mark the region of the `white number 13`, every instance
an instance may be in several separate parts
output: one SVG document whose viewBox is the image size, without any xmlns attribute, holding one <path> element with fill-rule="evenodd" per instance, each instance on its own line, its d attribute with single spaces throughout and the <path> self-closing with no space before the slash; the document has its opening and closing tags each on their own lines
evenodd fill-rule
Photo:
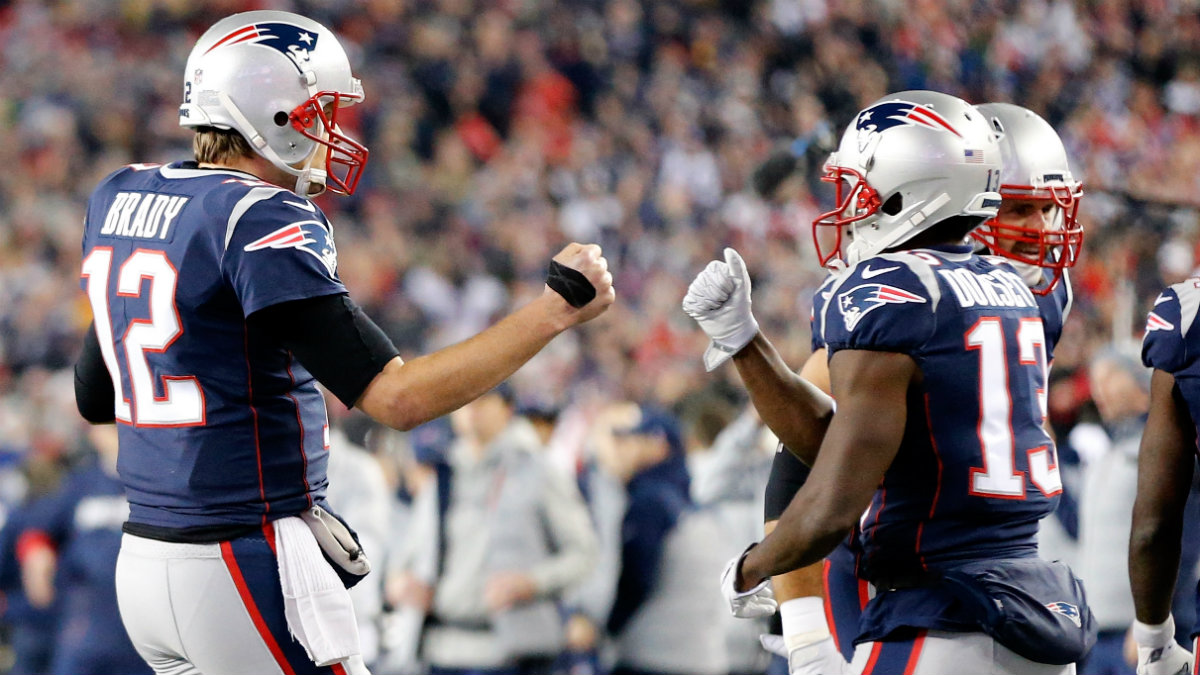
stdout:
<svg viewBox="0 0 1200 675">
<path fill-rule="evenodd" d="M 163 396 L 157 396 L 154 377 L 146 357 L 146 353 L 163 353 L 183 333 L 175 303 L 175 291 L 178 273 L 162 251 L 138 249 L 121 266 L 116 279 L 118 296 L 141 297 L 143 281 L 149 280 L 148 298 L 149 318 L 131 319 L 122 341 L 132 394 L 132 402 L 124 396 L 109 309 L 108 288 L 113 252 L 109 247 L 97 247 L 83 260 L 82 274 L 87 280 L 87 294 L 93 313 L 97 337 L 106 366 L 113 377 L 116 420 L 138 426 L 189 426 L 205 424 L 205 397 L 195 376 L 179 375 L 161 375 Z"/>
<path fill-rule="evenodd" d="M 967 348 L 979 351 L 981 411 L 978 432 L 983 458 L 983 467 L 970 469 L 969 493 L 980 496 L 1013 499 L 1025 499 L 1024 474 L 1015 470 L 1015 447 L 1011 419 L 1011 396 L 1009 391 L 1008 366 L 1005 356 L 1005 338 L 1000 319 L 995 317 L 983 317 L 966 334 Z M 1038 368 L 1045 384 L 1047 371 L 1044 328 L 1040 319 L 1021 320 L 1017 333 L 1020 366 Z M 1027 449 L 1030 479 L 1047 497 L 1060 493 L 1062 486 L 1053 444 Z M 1044 389 L 1035 392 L 1044 423 L 1046 414 L 1046 393 Z"/>
</svg>

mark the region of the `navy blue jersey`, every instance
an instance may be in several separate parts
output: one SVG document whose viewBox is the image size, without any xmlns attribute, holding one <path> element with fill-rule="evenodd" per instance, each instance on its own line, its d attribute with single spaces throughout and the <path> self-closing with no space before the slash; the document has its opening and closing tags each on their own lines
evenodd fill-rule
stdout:
<svg viewBox="0 0 1200 675">
<path fill-rule="evenodd" d="M 1148 314 L 1142 346 L 1143 364 L 1150 368 L 1161 370 L 1172 375 L 1188 406 L 1189 413 L 1200 429 L 1200 339 L 1200 331 L 1196 322 L 1197 314 L 1200 309 L 1200 278 L 1191 278 L 1166 288 L 1157 298 L 1152 309 Z"/>
<path fill-rule="evenodd" d="M 1058 284 L 1047 295 L 1035 295 L 1043 322 L 1046 341 L 1046 354 L 1048 361 L 1052 361 L 1055 347 L 1061 338 L 1066 320 L 1074 301 L 1068 270 L 1063 270 L 1063 275 Z M 1048 278 L 1054 274 L 1048 270 L 1043 273 Z"/>
<path fill-rule="evenodd" d="M 923 380 L 909 392 L 907 426 L 898 452 L 860 523 L 857 547 L 861 552 L 859 575 L 868 579 L 949 567 L 974 560 L 1035 555 L 1038 520 L 1053 511 L 1061 491 L 1052 442 L 1044 428 L 1044 397 L 1047 363 L 1047 341 L 1038 301 L 1012 267 L 995 259 L 972 255 L 968 246 L 889 253 L 859 263 L 818 292 L 828 293 L 817 320 L 830 356 L 844 348 L 907 353 L 917 362 Z"/>
<path fill-rule="evenodd" d="M 252 525 L 300 512 L 322 495 L 326 485 L 327 419 L 323 398 L 312 376 L 282 346 L 247 329 L 246 317 L 267 306 L 292 300 L 346 292 L 336 273 L 336 252 L 328 219 L 311 201 L 238 171 L 201 169 L 191 162 L 165 166 L 135 165 L 116 171 L 98 186 L 88 202 L 84 232 L 82 284 L 93 309 L 98 340 L 114 384 L 120 447 L 118 467 L 130 503 L 130 523 L 169 528 Z"/>
</svg>

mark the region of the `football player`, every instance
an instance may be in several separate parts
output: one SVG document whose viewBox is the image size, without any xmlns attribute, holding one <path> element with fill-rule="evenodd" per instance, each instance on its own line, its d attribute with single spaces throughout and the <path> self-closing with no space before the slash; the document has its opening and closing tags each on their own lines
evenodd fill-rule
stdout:
<svg viewBox="0 0 1200 675">
<path fill-rule="evenodd" d="M 1056 287 L 1060 289 L 1057 299 L 1044 304 L 1049 304 L 1051 311 L 1045 313 L 1056 315 L 1061 321 L 1061 314 L 1069 303 L 1069 290 L 1058 284 L 1062 269 L 1072 263 L 1077 252 L 1081 233 L 1074 221 L 1074 210 L 1077 204 L 1078 186 L 1071 178 L 1066 168 L 1065 153 L 1061 153 L 1061 143 L 1048 125 L 1031 113 L 1011 106 L 1003 107 L 999 110 L 983 111 L 990 118 L 986 121 L 993 126 L 994 134 L 999 136 L 1004 144 L 1006 134 L 1000 132 L 1000 127 L 1008 124 L 1008 144 L 1004 149 L 1007 160 L 1012 153 L 1012 143 L 1014 138 L 1019 138 L 1030 143 L 1040 142 L 1047 138 L 1052 138 L 1059 148 L 1059 157 L 1055 157 L 1053 151 L 1047 156 L 1043 153 L 1026 153 L 1025 163 L 1018 166 L 1011 163 L 1006 166 L 1006 176 L 1016 175 L 1021 172 L 1022 180 L 1004 180 L 1005 187 L 1019 186 L 1022 191 L 1015 196 L 1020 197 L 1040 197 L 1048 199 L 1054 205 L 1043 209 L 1040 203 L 1037 208 L 1018 207 L 1018 202 L 1010 202 L 1003 216 L 1003 228 L 998 228 L 995 221 L 989 224 L 994 230 L 1003 229 L 999 233 L 993 231 L 993 236 L 989 243 L 999 246 L 1010 245 L 1021 254 L 1028 254 L 1032 272 L 1025 272 L 1028 277 L 1038 276 L 1044 280 L 1040 283 L 1030 280 L 1039 286 L 1038 290 L 1047 295 L 1053 294 Z M 887 234 L 876 234 L 879 230 L 887 227 L 888 216 L 910 216 L 914 212 L 908 209 L 923 206 L 928 209 L 930 203 L 940 201 L 945 202 L 949 192 L 942 192 L 940 196 L 936 191 L 944 189 L 941 185 L 932 186 L 932 201 L 906 205 L 904 200 L 912 200 L 922 188 L 918 188 L 914 191 L 912 185 L 897 184 L 897 178 L 884 173 L 882 181 L 871 180 L 869 177 L 873 168 L 879 176 L 877 164 L 885 146 L 884 141 L 873 141 L 873 134 L 887 135 L 890 129 L 916 127 L 935 128 L 931 125 L 938 125 L 942 131 L 951 123 L 945 117 L 930 113 L 946 109 L 946 104 L 923 110 L 917 109 L 924 106 L 913 106 L 911 98 L 920 98 L 929 94 L 911 94 L 910 99 L 905 99 L 905 94 L 897 95 L 897 101 L 882 102 L 863 112 L 856 121 L 856 125 L 848 130 L 838 154 L 831 161 L 833 165 L 830 177 L 839 180 L 844 179 L 848 173 L 855 178 L 846 184 L 851 190 L 847 200 L 839 199 L 839 210 L 823 216 L 825 222 L 841 220 L 845 223 L 848 216 L 850 224 L 858 221 L 858 225 L 854 227 L 854 236 L 850 248 L 861 244 L 862 238 L 860 234 L 864 233 L 872 237 L 882 237 L 885 243 L 881 248 L 886 248 L 888 243 L 894 245 L 905 236 L 903 231 L 906 225 L 910 232 L 907 236 L 916 236 L 912 232 L 913 218 L 906 223 L 902 221 L 898 226 L 894 225 L 890 229 L 902 230 L 898 240 L 894 235 L 889 239 Z M 826 404 L 824 408 L 820 405 L 820 398 L 811 394 L 811 387 L 787 370 L 764 338 L 746 332 L 742 333 L 741 345 L 752 339 L 758 346 L 753 349 L 740 350 L 734 348 L 728 351 L 739 351 L 736 361 L 739 369 L 746 379 L 756 405 L 765 406 L 782 416 L 775 419 L 775 423 L 792 424 L 798 420 L 800 425 L 810 427 L 806 430 L 798 429 L 788 435 L 780 434 L 787 442 L 789 435 L 792 439 L 791 443 L 801 448 L 803 453 L 810 453 L 813 448 L 811 444 L 814 438 L 819 441 L 828 422 L 827 413 L 830 407 Z M 839 664 L 833 662 L 836 658 L 830 644 L 829 635 L 818 598 L 803 598 L 801 601 L 793 600 L 791 608 L 793 611 L 789 614 L 789 604 L 784 604 L 783 617 L 785 625 L 785 641 L 790 652 L 790 660 L 792 672 L 829 672 L 821 668 L 832 668 L 835 673 L 839 670 Z M 846 329 L 852 337 L 859 323 L 867 320 L 862 317 L 886 305 L 926 304 L 921 300 L 913 300 L 919 293 L 909 294 L 907 289 L 886 284 L 875 283 L 867 284 L 855 285 L 850 291 L 843 290 L 837 297 L 840 304 L 835 307 L 836 311 L 840 312 Z M 902 648 L 898 650 L 895 645 L 877 641 L 870 651 L 859 651 L 867 662 L 868 671 L 887 672 L 889 668 L 903 669 L 916 664 L 920 661 L 922 669 L 931 672 L 936 672 L 938 657 L 930 655 L 920 657 Z M 1037 452 L 1031 455 L 1035 469 L 1043 480 L 1046 494 L 1041 495 L 1040 499 L 1035 495 L 1029 501 L 1045 501 L 1057 493 L 1053 477 L 1055 473 L 1051 446 L 1030 449 Z M 865 583 L 854 579 L 850 574 L 831 574 L 831 580 L 850 578 L 849 586 L 840 592 L 832 592 L 833 597 L 842 599 L 853 605 L 848 614 L 856 626 L 860 600 L 864 603 L 868 600 L 869 590 Z M 825 309 L 823 300 L 835 293 L 834 289 L 846 289 L 848 283 L 840 275 L 831 278 L 817 298 L 816 326 L 814 330 L 818 348 L 822 347 L 821 338 L 821 319 L 833 316 L 834 309 Z M 938 276 L 947 281 L 960 273 L 944 269 L 947 261 L 936 254 L 925 252 L 909 255 L 930 264 L 929 268 L 920 273 L 927 277 L 932 274 L 931 270 L 938 268 Z M 968 487 L 966 498 L 955 498 L 953 502 L 946 502 L 950 511 L 959 510 L 966 513 L 980 509 L 980 504 L 972 504 L 971 497 L 977 497 L 985 500 L 1001 498 L 986 493 L 988 482 L 981 484 L 985 492 L 981 494 L 973 494 Z M 955 157 L 962 156 L 964 165 L 981 164 L 992 150 L 970 147 L 959 147 L 952 153 L 943 153 Z M 904 270 L 918 270 L 923 266 L 878 264 L 873 268 L 868 265 L 862 270 L 861 279 Z M 850 143 L 857 145 L 857 152 L 865 151 L 872 153 L 867 157 L 859 157 L 859 166 L 871 167 L 866 171 L 867 179 L 854 173 L 854 167 L 839 167 L 837 162 L 845 160 L 847 154 L 851 155 L 855 152 Z M 828 382 L 821 355 L 817 354 L 802 371 L 802 376 L 810 377 L 818 382 Z M 937 430 L 947 428 L 955 424 L 950 420 L 937 420 L 941 423 L 936 426 L 932 416 L 924 420 L 909 418 L 905 427 L 915 426 L 913 422 L 923 423 L 932 428 L 934 436 L 938 435 Z M 1017 337 L 1019 343 L 1022 339 L 1029 345 L 1035 345 L 1041 349 L 1046 349 L 1045 343 L 1049 342 L 1044 335 L 1038 340 L 1033 340 L 1031 332 L 1037 329 L 1025 327 L 1017 329 L 1027 331 L 1024 338 Z M 782 510 L 795 488 L 790 491 L 784 491 L 783 499 L 772 499 L 770 491 L 768 495 L 768 518 L 772 509 Z M 976 305 L 974 296 L 964 304 L 961 297 L 954 295 L 958 299 L 960 308 L 968 310 L 963 314 L 980 313 L 978 307 L 986 305 Z M 1032 349 L 1020 359 L 1027 361 L 1026 366 L 1037 366 L 1044 355 Z M 856 561 L 854 555 L 843 550 L 839 552 L 846 554 L 833 559 L 837 561 L 845 561 L 844 567 L 852 568 Z M 907 476 L 893 464 L 887 471 L 889 476 L 895 474 L 894 481 L 903 484 Z M 988 449 L 995 450 L 995 443 L 989 444 L 986 438 L 980 436 L 975 448 L 981 448 L 985 457 Z M 978 355 L 979 362 L 977 373 L 987 372 L 982 343 L 980 343 Z M 887 343 L 894 338 L 882 334 L 876 338 L 892 349 L 900 346 L 906 349 L 913 349 L 908 344 L 892 345 Z M 908 440 L 906 435 L 906 445 L 899 450 L 903 454 L 910 454 L 908 450 L 921 447 L 921 443 Z M 704 324 L 705 310 L 693 304 L 691 313 Z M 982 391 L 977 396 L 980 406 L 987 406 L 989 398 L 994 402 L 996 395 L 988 396 Z M 1031 400 L 1037 404 L 1037 419 L 1040 424 L 1044 415 L 1041 409 L 1041 405 L 1036 395 L 1031 399 L 1026 399 L 1025 404 Z M 849 631 L 842 640 L 842 648 L 847 647 L 857 631 Z M 922 579 L 919 587 L 934 587 L 937 583 L 937 579 Z M 1012 467 L 1008 477 L 1023 475 L 1025 468 Z M 928 181 L 919 168 L 914 168 L 917 185 L 923 180 Z M 921 355 L 922 365 L 920 371 L 929 367 L 931 356 Z M 994 344 L 991 351 L 993 368 L 997 358 L 1008 358 L 998 356 Z M 721 270 L 722 263 L 714 263 L 719 272 L 723 272 L 728 276 L 729 263 Z M 1024 242 L 1032 243 L 1033 251 L 1023 249 L 1016 245 Z M 927 571 L 927 560 L 921 555 L 920 566 L 922 572 Z M 731 261 L 734 267 L 740 266 L 740 259 L 733 252 Z M 1078 606 L 1068 603 L 1073 609 L 1064 608 L 1064 612 L 1069 613 L 1073 612 L 1080 613 Z M 859 305 L 861 298 L 857 297 L 864 292 L 871 293 L 865 299 L 866 304 Z M 949 358 L 950 354 L 934 351 L 938 359 Z M 984 476 L 988 475 L 986 468 L 971 474 L 974 482 L 976 473 Z M 879 220 L 886 221 L 882 225 L 871 216 L 882 210 L 882 218 L 876 215 Z M 788 462 L 787 453 L 783 453 L 776 463 Z M 891 151 L 903 150 L 903 145 L 891 144 Z M 1023 519 L 1028 520 L 1034 513 L 1031 509 L 1027 509 Z M 1060 265 L 1059 260 L 1066 255 L 1071 256 L 1068 262 Z M 925 523 L 917 523 L 918 530 L 924 535 Z M 923 402 L 933 411 L 932 397 Z M 945 167 L 931 168 L 931 172 L 945 172 Z M 717 343 L 720 336 L 710 330 L 710 334 Z M 883 191 L 882 187 L 891 187 L 896 191 L 892 193 Z M 1037 433 L 1031 433 L 1025 439 L 1038 439 Z M 1058 226 L 1052 226 L 1050 220 L 1060 218 Z M 757 382 L 760 388 L 757 396 L 752 382 Z M 894 528 L 898 522 L 884 525 L 886 529 Z M 875 609 L 877 613 L 885 603 L 876 603 Z M 940 479 L 933 489 L 940 494 Z M 868 531 L 866 536 L 872 538 L 877 529 Z M 819 583 L 809 584 L 808 589 L 819 588 Z M 1059 193 L 1056 201 L 1051 189 L 1056 189 Z M 994 174 L 989 174 L 986 179 L 989 183 L 993 180 Z M 1037 261 L 1039 251 L 1046 261 Z M 867 561 L 860 556 L 857 561 L 860 565 Z M 738 284 L 738 274 L 732 277 L 733 283 Z M 835 234 L 835 241 L 839 241 L 841 230 Z M 876 507 L 882 507 L 887 503 L 880 500 Z M 1071 248 L 1069 252 L 1064 250 L 1069 240 Z M 994 406 L 989 411 L 994 418 L 996 411 Z M 878 149 L 870 147 L 873 142 L 879 143 Z M 1005 189 L 1007 196 L 1014 196 L 1011 190 Z M 956 294 L 967 289 L 951 289 Z M 976 326 L 966 332 L 970 333 L 980 329 Z M 1044 367 L 1042 372 L 1033 374 L 1044 378 Z M 899 163 L 890 163 L 890 168 L 895 169 Z M 1051 272 L 1042 272 L 1043 267 L 1051 268 Z M 941 467 L 941 456 L 937 455 L 938 466 Z M 807 577 L 811 579 L 813 570 L 808 570 Z M 1028 326 L 1032 322 L 1026 321 L 1019 326 Z M 696 283 L 700 283 L 706 274 L 702 274 Z M 693 291 L 702 290 L 693 283 Z M 834 256 L 824 256 L 825 260 L 831 260 Z M 902 521 L 903 517 L 898 519 L 893 514 L 893 520 Z M 1036 529 L 1036 518 L 1032 518 L 1033 525 Z M 1057 328 L 1052 326 L 1051 331 L 1056 334 Z M 969 346 L 972 338 L 969 334 L 967 338 Z M 925 623 L 937 623 L 926 618 Z M 922 453 L 918 451 L 914 455 L 919 458 Z M 998 243 L 1011 238 L 1012 242 Z M 748 277 L 744 285 L 748 291 Z M 925 349 L 933 341 L 925 342 Z M 1019 211 L 1023 217 L 1015 217 Z M 912 429 L 906 429 L 904 433 L 910 433 Z M 981 453 L 980 449 L 975 450 L 976 455 Z M 980 289 L 985 296 L 988 291 Z M 997 160 L 998 156 L 993 156 L 992 161 Z M 998 393 L 1003 394 L 1002 389 L 997 389 Z M 824 334 L 829 335 L 827 326 Z M 719 274 L 713 276 L 719 281 Z M 1027 458 L 1024 464 L 1031 464 Z M 797 462 L 796 467 L 804 467 Z M 893 495 L 898 489 L 893 487 Z M 838 613 L 834 604 L 834 614 Z M 929 285 L 924 286 L 928 289 L 933 287 Z M 927 295 L 924 300 L 932 299 Z M 895 262 L 907 262 L 902 259 Z M 937 300 L 941 300 L 939 291 Z M 889 307 L 883 311 L 892 311 Z M 946 315 L 948 310 L 940 312 Z M 913 619 L 919 623 L 922 619 Z M 894 199 L 897 203 L 889 204 Z M 1060 321 L 1055 326 L 1061 327 Z M 816 595 L 810 590 L 809 595 Z M 995 479 L 978 479 L 986 481 Z M 920 534 L 916 540 L 921 541 Z M 968 345 L 968 353 L 972 351 Z M 921 354 L 919 346 L 917 354 Z M 882 527 L 877 523 L 874 527 Z M 881 514 L 876 510 L 877 517 Z M 815 418 L 811 413 L 817 413 Z M 926 519 L 932 520 L 932 515 Z M 802 580 L 806 574 L 801 574 Z M 887 551 L 886 545 L 882 550 Z M 1011 174 L 1007 171 L 1011 167 Z M 1023 491 L 1021 497 L 1026 496 Z M 904 142 L 898 139 L 897 143 Z M 910 165 L 917 164 L 911 161 Z M 1064 208 L 1059 202 L 1066 205 Z M 770 384 L 763 385 L 764 381 Z M 963 361 L 960 354 L 958 358 Z M 893 496 L 893 509 L 895 503 Z M 1022 354 L 1026 351 L 1023 347 Z M 1018 469 L 1022 474 L 1017 474 Z M 1056 166 L 1054 160 L 1058 160 Z"/>
<path fill-rule="evenodd" d="M 1175 641 L 1175 624 L 1170 610 L 1181 556 L 1185 507 L 1194 471 L 1200 415 L 1200 364 L 1197 359 L 1200 336 L 1195 320 L 1200 302 L 1200 280 L 1192 278 L 1166 288 L 1157 298 L 1147 318 L 1142 349 L 1143 364 L 1152 369 L 1150 408 L 1138 454 L 1138 479 L 1129 550 L 1129 571 L 1136 619 L 1131 630 L 1138 651 L 1137 675 L 1186 675 L 1196 670 L 1192 655 Z M 1193 652 L 1200 651 L 1199 629 L 1192 628 Z"/>
<path fill-rule="evenodd" d="M 328 426 L 319 382 L 345 403 L 392 427 L 407 429 L 457 408 L 499 384 L 561 331 L 600 315 L 614 300 L 611 276 L 598 246 L 570 244 L 551 260 L 545 293 L 470 340 L 405 363 L 387 336 L 352 302 L 338 275 L 332 225 L 311 198 L 325 190 L 346 195 L 354 192 L 369 153 L 338 124 L 342 110 L 363 100 L 362 88 L 336 35 L 308 18 L 280 11 L 253 11 L 224 18 L 201 36 L 187 60 L 179 124 L 194 130 L 194 161 L 124 167 L 101 181 L 88 202 L 83 240 L 82 283 L 95 317 L 76 371 L 77 400 L 85 419 L 119 424 L 119 471 L 130 505 L 116 576 L 121 615 L 135 646 L 157 672 L 331 673 L 365 672 L 346 588 L 370 569 L 350 529 L 333 514 L 325 500 Z"/>
<path fill-rule="evenodd" d="M 998 214 L 970 235 L 990 252 L 1010 259 L 1037 297 L 1046 337 L 1046 359 L 1050 362 L 1072 302 L 1071 286 L 1066 270 L 1076 264 L 1084 233 L 1077 216 L 1083 185 L 1072 176 L 1064 145 L 1052 127 L 1033 111 L 1012 104 L 996 103 L 978 105 L 1000 143 L 1003 162 L 1000 190 L 1003 199 Z M 795 636 L 825 636 L 832 627 L 831 640 L 847 660 L 852 658 L 861 607 L 872 591 L 854 575 L 855 556 L 848 546 L 842 545 L 822 563 L 773 578 L 773 587 L 783 625 L 784 641 L 763 638 L 796 665 L 817 658 L 817 650 Z M 777 452 L 765 493 L 765 530 L 770 533 L 778 518 L 808 476 L 810 469 L 791 452 Z M 819 325 L 813 328 L 813 351 L 799 375 L 828 394 L 828 363 Z M 827 293 L 822 289 L 815 294 L 813 317 L 822 316 Z M 739 368 L 756 354 L 755 350 L 745 350 L 733 358 Z M 825 607 L 816 600 L 824 594 Z M 824 654 L 833 656 L 826 646 Z"/>
</svg>

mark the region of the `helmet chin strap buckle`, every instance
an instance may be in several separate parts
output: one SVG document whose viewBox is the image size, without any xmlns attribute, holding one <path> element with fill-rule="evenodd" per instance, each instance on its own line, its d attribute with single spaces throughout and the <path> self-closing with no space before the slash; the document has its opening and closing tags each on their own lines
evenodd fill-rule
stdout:
<svg viewBox="0 0 1200 675">
<path fill-rule="evenodd" d="M 327 172 L 323 169 L 313 167 L 312 163 L 319 152 L 314 152 L 307 161 L 303 169 L 299 171 L 294 193 L 309 198 L 317 197 L 325 192 L 327 187 Z"/>
</svg>

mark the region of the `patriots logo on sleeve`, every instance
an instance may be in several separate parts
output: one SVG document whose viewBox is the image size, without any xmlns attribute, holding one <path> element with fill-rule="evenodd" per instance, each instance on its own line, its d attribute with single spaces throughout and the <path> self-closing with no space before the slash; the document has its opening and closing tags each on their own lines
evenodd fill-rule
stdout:
<svg viewBox="0 0 1200 675">
<path fill-rule="evenodd" d="M 1080 611 L 1076 605 L 1063 601 L 1047 603 L 1046 607 L 1051 611 L 1067 618 L 1077 627 L 1081 627 L 1082 623 Z"/>
<path fill-rule="evenodd" d="M 874 106 L 860 113 L 855 124 L 860 152 L 866 149 L 870 142 L 886 130 L 901 126 L 920 126 L 936 130 L 948 132 L 961 137 L 960 133 L 946 120 L 931 108 L 904 101 L 888 101 Z"/>
<path fill-rule="evenodd" d="M 1174 330 L 1174 325 L 1151 310 L 1148 315 L 1145 328 L 1146 332 L 1157 331 L 1155 330 L 1168 331 Z"/>
<path fill-rule="evenodd" d="M 210 52 L 221 47 L 239 44 L 256 44 L 276 50 L 289 58 L 301 73 L 307 69 L 311 51 L 315 48 L 319 36 L 314 32 L 306 30 L 296 25 L 283 22 L 262 22 L 240 28 L 226 35 L 213 44 L 205 53 Z"/>
<path fill-rule="evenodd" d="M 319 220 L 308 220 L 290 224 L 279 229 L 246 245 L 243 250 L 250 252 L 265 249 L 278 249 L 295 248 L 314 256 L 323 264 L 330 276 L 334 276 L 337 266 L 337 254 L 334 242 L 327 228 Z"/>
<path fill-rule="evenodd" d="M 847 331 L 853 331 L 864 316 L 871 311 L 885 304 L 926 303 L 926 298 L 897 287 L 883 284 L 874 283 L 860 285 L 838 295 L 838 308 L 842 315 Z"/>
</svg>

